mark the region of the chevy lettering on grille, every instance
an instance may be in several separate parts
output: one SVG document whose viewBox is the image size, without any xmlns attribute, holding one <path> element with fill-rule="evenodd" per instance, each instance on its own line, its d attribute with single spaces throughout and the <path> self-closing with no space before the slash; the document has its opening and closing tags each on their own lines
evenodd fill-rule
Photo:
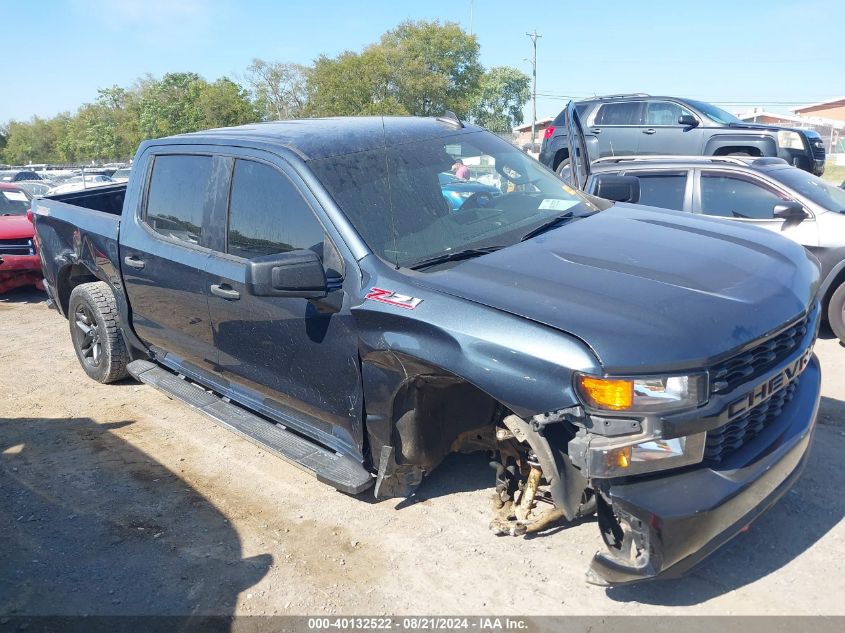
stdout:
<svg viewBox="0 0 845 633">
<path fill-rule="evenodd" d="M 777 374 L 766 381 L 757 385 L 740 399 L 730 404 L 728 408 L 728 421 L 732 420 L 765 401 L 781 389 L 785 388 L 802 373 L 809 363 L 813 352 L 811 346 L 797 359 Z"/>
</svg>

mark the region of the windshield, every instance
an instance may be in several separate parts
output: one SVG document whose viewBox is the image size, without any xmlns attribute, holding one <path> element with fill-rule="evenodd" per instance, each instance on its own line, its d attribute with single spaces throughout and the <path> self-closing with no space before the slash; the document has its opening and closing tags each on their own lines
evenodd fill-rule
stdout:
<svg viewBox="0 0 845 633">
<path fill-rule="evenodd" d="M 687 100 L 688 103 L 705 115 L 718 123 L 725 124 L 725 125 L 733 123 L 744 123 L 740 119 L 724 110 L 708 103 L 692 100 Z"/>
<path fill-rule="evenodd" d="M 471 132 L 315 160 L 310 166 L 371 249 L 382 258 L 398 266 L 410 266 L 437 256 L 469 249 L 506 246 L 519 242 L 523 235 L 554 217 L 569 212 L 576 216 L 590 213 L 598 209 L 539 163 L 489 132 Z M 472 191 L 454 192 L 455 183 L 473 183 Z"/>
<path fill-rule="evenodd" d="M 827 210 L 845 213 L 845 191 L 825 181 L 818 177 L 796 168 L 769 171 L 770 176 Z"/>
<path fill-rule="evenodd" d="M 14 190 L 0 189 L 0 216 L 14 215 L 21 216 L 25 216 L 30 204 L 30 200 L 24 191 L 18 190 Z"/>
</svg>

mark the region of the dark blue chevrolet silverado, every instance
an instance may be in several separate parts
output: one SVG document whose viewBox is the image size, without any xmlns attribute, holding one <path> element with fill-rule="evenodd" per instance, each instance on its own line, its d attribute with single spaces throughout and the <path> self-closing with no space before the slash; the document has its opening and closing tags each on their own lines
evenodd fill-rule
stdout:
<svg viewBox="0 0 845 633">
<path fill-rule="evenodd" d="M 350 495 L 372 488 L 377 497 L 408 496 L 449 452 L 489 450 L 495 473 L 495 533 L 515 535 L 536 532 L 595 512 L 606 548 L 595 556 L 587 580 L 601 585 L 679 575 L 744 529 L 793 485 L 807 458 L 819 401 L 820 369 L 812 350 L 819 322 L 817 265 L 800 245 L 758 228 L 594 198 L 568 187 L 551 172 L 496 136 L 455 119 L 373 117 L 277 122 L 188 134 L 142 143 L 128 184 L 35 200 L 32 211 L 51 304 L 69 320 L 71 339 L 85 373 L 107 383 L 132 374 Z M 501 195 L 468 196 L 455 214 L 444 199 L 437 179 L 458 157 L 500 184 Z"/>
</svg>

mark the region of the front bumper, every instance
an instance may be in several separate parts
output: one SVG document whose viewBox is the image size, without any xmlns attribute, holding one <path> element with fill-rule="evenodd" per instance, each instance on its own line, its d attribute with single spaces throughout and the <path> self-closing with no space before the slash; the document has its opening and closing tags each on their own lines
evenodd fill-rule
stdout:
<svg viewBox="0 0 845 633">
<path fill-rule="evenodd" d="M 610 505 L 615 516 L 622 519 L 625 537 L 620 548 L 597 553 L 588 572 L 587 582 L 602 585 L 622 585 L 655 578 L 673 578 L 684 574 L 738 534 L 784 495 L 800 476 L 806 461 L 818 411 L 821 374 L 818 359 L 814 356 L 802 375 L 794 396 L 784 407 L 779 417 L 763 431 L 716 468 L 700 467 L 673 475 L 654 476 L 609 486 Z"/>
<path fill-rule="evenodd" d="M 41 269 L 41 263 L 38 255 L 8 255 L 2 254 L 0 260 L 0 294 L 15 288 L 28 285 L 35 285 L 43 289 Z"/>
</svg>

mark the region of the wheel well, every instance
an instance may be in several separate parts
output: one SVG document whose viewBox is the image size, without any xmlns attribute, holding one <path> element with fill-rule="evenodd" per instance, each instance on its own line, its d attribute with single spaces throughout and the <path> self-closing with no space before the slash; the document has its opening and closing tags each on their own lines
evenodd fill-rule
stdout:
<svg viewBox="0 0 845 633">
<path fill-rule="evenodd" d="M 554 157 L 552 169 L 556 171 L 561 162 L 569 157 L 568 148 L 562 148 L 564 149 L 559 149 L 556 153 Z"/>
<path fill-rule="evenodd" d="M 419 375 L 406 383 L 393 401 L 393 444 L 396 448 L 397 462 L 417 464 L 429 472 L 438 465 L 448 453 L 455 452 L 477 450 L 485 446 L 492 438 L 492 430 L 497 420 L 502 417 L 502 407 L 494 398 L 470 383 L 453 375 Z"/>
<path fill-rule="evenodd" d="M 721 147 L 716 150 L 713 155 L 716 156 L 723 156 L 735 153 L 748 153 L 750 156 L 761 157 L 762 153 L 757 147 L 739 146 L 727 146 L 725 147 Z"/>
<path fill-rule="evenodd" d="M 74 288 L 79 285 L 86 283 L 100 281 L 97 277 L 91 274 L 91 272 L 84 266 L 77 264 L 67 266 L 60 271 L 57 277 L 57 286 L 58 300 L 63 314 L 67 317 L 70 296 Z"/>
</svg>

